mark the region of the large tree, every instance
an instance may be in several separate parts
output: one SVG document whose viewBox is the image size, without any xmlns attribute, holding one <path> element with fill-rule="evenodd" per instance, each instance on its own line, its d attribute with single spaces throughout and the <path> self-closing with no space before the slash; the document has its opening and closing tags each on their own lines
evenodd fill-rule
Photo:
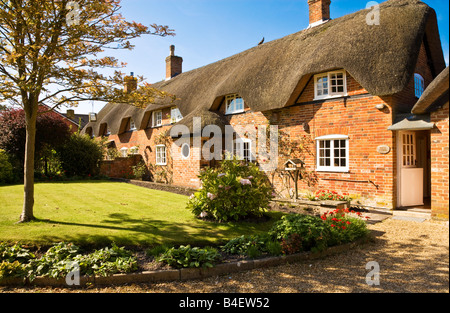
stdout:
<svg viewBox="0 0 450 313">
<path fill-rule="evenodd" d="M 24 203 L 19 222 L 26 222 L 34 219 L 33 209 L 34 203 L 34 171 L 36 122 L 39 104 L 45 104 L 51 108 L 56 108 L 62 105 L 73 105 L 81 101 L 95 100 L 130 104 L 143 107 L 152 102 L 157 97 L 167 97 L 165 93 L 154 89 L 147 83 L 141 84 L 137 90 L 131 93 L 124 93 L 122 89 L 124 74 L 116 70 L 111 74 L 100 73 L 100 69 L 125 67 L 116 58 L 104 55 L 105 49 L 134 49 L 129 40 L 145 34 L 163 36 L 174 35 L 173 31 L 167 27 L 154 24 L 147 27 L 139 23 L 126 21 L 120 14 L 120 0 L 0 0 L 0 82 L 0 102 L 6 101 L 13 105 L 22 107 L 25 112 L 26 128 L 26 137 L 24 171 Z"/>
</svg>

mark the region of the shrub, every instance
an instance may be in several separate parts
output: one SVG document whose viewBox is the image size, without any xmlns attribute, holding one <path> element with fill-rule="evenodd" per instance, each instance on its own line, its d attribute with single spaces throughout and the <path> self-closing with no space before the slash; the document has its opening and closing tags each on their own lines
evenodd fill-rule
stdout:
<svg viewBox="0 0 450 313">
<path fill-rule="evenodd" d="M 189 245 L 185 246 L 181 246 L 178 248 L 173 247 L 167 250 L 155 259 L 159 262 L 162 262 L 176 268 L 190 268 L 209 267 L 213 267 L 215 263 L 221 259 L 221 256 L 217 250 L 217 249 L 209 247 L 203 248 L 193 247 L 193 248 Z"/>
<path fill-rule="evenodd" d="M 8 278 L 25 278 L 27 275 L 28 269 L 27 271 L 27 266 L 23 264 L 18 261 L 8 262 L 10 261 L 4 261 L 0 263 L 0 281 L 1 281 Z"/>
<path fill-rule="evenodd" d="M 85 177 L 98 175 L 100 170 L 99 165 L 103 158 L 104 147 L 102 142 L 91 138 L 87 135 L 82 135 L 78 133 L 74 133 L 70 137 L 64 144 L 57 149 L 57 151 L 61 164 L 61 166 L 66 176 L 70 177 L 75 176 L 80 176 Z"/>
<path fill-rule="evenodd" d="M 231 160 L 224 160 L 218 168 L 208 168 L 202 171 L 199 177 L 202 183 L 202 188 L 197 192 L 191 196 L 187 207 L 197 216 L 204 214 L 218 221 L 238 220 L 248 216 L 261 216 L 267 209 L 272 198 L 272 188 L 265 175 L 256 164 L 250 163 L 248 164 L 235 158 Z"/>
<path fill-rule="evenodd" d="M 290 214 L 284 216 L 273 225 L 269 233 L 272 238 L 280 241 L 284 239 L 289 240 L 290 235 L 297 234 L 300 236 L 303 250 L 307 251 L 313 248 L 315 249 L 322 250 L 326 247 L 330 232 L 329 228 L 320 218 L 312 216 L 296 214 Z"/>
<path fill-rule="evenodd" d="M 14 178 L 12 165 L 9 160 L 8 156 L 5 151 L 0 149 L 0 184 L 3 183 L 10 183 L 12 182 Z"/>
<path fill-rule="evenodd" d="M 279 242 L 274 240 L 266 233 L 258 235 L 245 235 L 232 239 L 224 245 L 221 249 L 224 252 L 228 254 L 245 255 L 251 258 L 256 257 L 264 253 L 271 255 L 281 255 L 281 246 Z"/>
<path fill-rule="evenodd" d="M 281 244 L 281 252 L 284 254 L 294 254 L 300 252 L 303 248 L 302 243 L 302 239 L 299 234 L 295 233 L 293 233 L 282 239 Z"/>
<path fill-rule="evenodd" d="M 314 201 L 319 200 L 324 200 L 341 201 L 345 201 L 350 202 L 352 199 L 348 193 L 343 193 L 342 195 L 334 191 L 326 189 L 320 189 L 322 190 L 318 190 L 312 195 L 308 195 L 307 198 Z"/>
<path fill-rule="evenodd" d="M 324 213 L 321 218 L 329 228 L 331 235 L 329 241 L 329 246 L 334 245 L 351 242 L 364 237 L 368 235 L 369 231 L 367 228 L 366 223 L 361 217 L 362 214 L 359 212 L 350 211 L 347 209 L 343 210 L 335 210 L 328 212 Z"/>
<path fill-rule="evenodd" d="M 18 261 L 21 263 L 26 263 L 31 260 L 35 258 L 35 255 L 28 250 L 17 244 L 12 246 L 8 246 L 8 245 L 4 243 L 0 243 L 0 262 L 3 261 L 11 262 Z"/>
</svg>

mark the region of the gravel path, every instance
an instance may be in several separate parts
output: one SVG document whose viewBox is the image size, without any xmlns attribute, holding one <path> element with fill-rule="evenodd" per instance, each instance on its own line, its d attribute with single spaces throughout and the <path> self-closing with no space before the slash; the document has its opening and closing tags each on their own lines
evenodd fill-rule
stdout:
<svg viewBox="0 0 450 313">
<path fill-rule="evenodd" d="M 419 222 L 395 220 L 390 218 L 381 222 L 368 226 L 378 234 L 374 241 L 341 254 L 305 263 L 297 263 L 240 273 L 197 281 L 177 282 L 71 290 L 54 288 L 50 289 L 34 288 L 13 289 L 0 287 L 0 292 L 68 292 L 149 293 L 300 293 L 358 293 L 362 292 L 439 293 L 449 293 L 449 228 L 447 223 L 432 221 Z M 380 268 L 379 285 L 369 286 L 366 282 L 366 276 L 370 270 L 366 270 L 366 264 L 371 261 L 377 261 Z"/>
</svg>

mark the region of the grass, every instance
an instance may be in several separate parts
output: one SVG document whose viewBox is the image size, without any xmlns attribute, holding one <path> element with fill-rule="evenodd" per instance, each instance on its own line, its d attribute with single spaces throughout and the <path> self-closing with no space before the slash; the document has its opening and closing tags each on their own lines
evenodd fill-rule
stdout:
<svg viewBox="0 0 450 313">
<path fill-rule="evenodd" d="M 161 244 L 185 244 L 198 245 L 221 244 L 235 237 L 267 231 L 276 219 L 280 219 L 281 213 L 269 213 L 273 218 L 269 221 L 260 223 L 234 222 L 221 224 L 199 220 L 186 208 L 188 197 L 161 191 L 153 190 L 124 183 L 105 181 L 85 181 L 77 182 L 39 183 L 35 184 L 35 199 L 34 214 L 37 220 L 27 224 L 17 224 L 23 205 L 23 185 L 0 186 L 0 242 L 17 242 L 44 246 L 63 241 L 71 242 L 81 245 L 100 246 L 114 242 L 119 245 L 134 246 L 153 246 Z"/>
</svg>

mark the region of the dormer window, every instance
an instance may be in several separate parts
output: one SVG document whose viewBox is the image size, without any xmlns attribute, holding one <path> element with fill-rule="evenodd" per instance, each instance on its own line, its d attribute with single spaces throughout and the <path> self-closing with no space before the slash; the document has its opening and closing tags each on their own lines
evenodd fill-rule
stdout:
<svg viewBox="0 0 450 313">
<path fill-rule="evenodd" d="M 136 126 L 134 121 L 131 117 L 130 119 L 130 124 L 129 131 L 134 131 L 136 130 Z"/>
<path fill-rule="evenodd" d="M 346 76 L 345 71 L 335 71 L 331 72 L 320 74 L 314 76 L 314 89 L 315 95 L 314 100 L 325 99 L 329 98 L 345 96 L 347 95 Z"/>
<path fill-rule="evenodd" d="M 161 110 L 159 111 L 154 111 L 152 114 L 152 127 L 158 127 L 162 126 L 162 112 Z"/>
<path fill-rule="evenodd" d="M 225 100 L 226 110 L 226 114 L 234 114 L 244 112 L 244 102 L 243 98 L 242 98 L 236 94 L 232 94 L 234 95 L 230 95 L 226 96 Z"/>
<path fill-rule="evenodd" d="M 415 96 L 416 98 L 420 98 L 422 95 L 424 91 L 424 81 L 423 77 L 419 74 L 415 73 L 414 76 L 414 84 Z"/>
<path fill-rule="evenodd" d="M 183 117 L 180 112 L 180 111 L 177 107 L 173 107 L 172 109 L 171 107 L 171 123 L 175 123 L 183 119 Z"/>
</svg>

